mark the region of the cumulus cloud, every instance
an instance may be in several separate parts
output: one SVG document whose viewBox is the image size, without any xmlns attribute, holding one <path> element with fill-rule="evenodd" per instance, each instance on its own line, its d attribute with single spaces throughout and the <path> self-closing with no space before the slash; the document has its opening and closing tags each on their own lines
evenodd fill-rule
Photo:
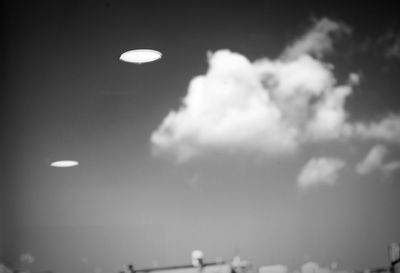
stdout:
<svg viewBox="0 0 400 273">
<path fill-rule="evenodd" d="M 318 185 L 334 185 L 337 180 L 339 171 L 344 167 L 345 163 L 344 161 L 339 159 L 333 158 L 314 158 L 310 160 L 303 168 L 298 178 L 297 182 L 299 187 L 304 189 L 307 188 L 314 187 Z"/>
<path fill-rule="evenodd" d="M 389 176 L 396 170 L 400 169 L 400 161 L 396 161 L 385 163 L 384 160 L 386 156 L 387 156 L 389 152 L 386 146 L 379 144 L 371 148 L 366 157 L 362 161 L 357 164 L 356 171 L 361 175 L 367 175 L 373 172 L 378 171 L 382 172 L 385 176 Z"/>
<path fill-rule="evenodd" d="M 355 133 L 358 137 L 366 139 L 375 139 L 400 144 L 400 114 L 392 114 L 378 121 L 371 122 L 367 124 L 358 122 L 354 126 Z"/>
<path fill-rule="evenodd" d="M 360 75 L 356 73 L 350 73 L 349 78 L 349 80 L 348 78 L 350 84 L 354 85 L 358 85 L 360 82 Z"/>
<path fill-rule="evenodd" d="M 285 49 L 280 58 L 274 60 L 266 58 L 252 62 L 242 55 L 228 50 L 219 50 L 208 55 L 209 68 L 206 74 L 197 76 L 191 80 L 186 94 L 179 109 L 170 111 L 156 130 L 151 134 L 151 142 L 155 155 L 170 154 L 179 162 L 184 162 L 194 157 L 213 150 L 233 152 L 241 151 L 261 153 L 265 155 L 277 155 L 294 153 L 305 143 L 339 140 L 348 138 L 377 139 L 400 143 L 400 115 L 392 115 L 381 120 L 368 123 L 351 123 L 345 107 L 346 101 L 353 91 L 353 86 L 359 83 L 358 74 L 350 73 L 348 82 L 339 85 L 334 74 L 334 66 L 317 58 L 332 49 L 332 34 L 349 32 L 348 27 L 325 18 L 319 21 L 302 37 L 293 44 Z"/>
<path fill-rule="evenodd" d="M 226 50 L 220 50 L 213 54 L 209 59 L 210 67 L 208 73 L 204 76 L 196 77 L 191 81 L 188 92 L 182 103 L 182 107 L 177 111 L 171 111 L 156 132 L 153 133 L 151 140 L 159 150 L 176 152 L 179 160 L 185 160 L 208 148 L 243 149 L 255 151 L 262 150 L 267 153 L 274 153 L 289 152 L 295 150 L 297 146 L 298 131 L 287 122 L 282 112 L 273 100 L 268 92 L 266 92 L 254 66 L 242 55 Z"/>
<path fill-rule="evenodd" d="M 381 167 L 382 166 L 384 157 L 386 156 L 388 152 L 386 147 L 382 145 L 376 145 L 370 150 L 362 162 L 358 163 L 356 170 L 359 174 L 364 175 L 368 174 Z"/>
<path fill-rule="evenodd" d="M 292 59 L 307 54 L 314 56 L 318 58 L 322 58 L 323 54 L 332 51 L 333 45 L 332 34 L 343 34 L 350 33 L 350 28 L 344 24 L 333 21 L 327 18 L 323 18 L 315 23 L 315 25 L 302 37 L 298 40 L 292 45 L 286 48 L 286 49 L 282 55 L 283 58 L 287 58 Z"/>
</svg>

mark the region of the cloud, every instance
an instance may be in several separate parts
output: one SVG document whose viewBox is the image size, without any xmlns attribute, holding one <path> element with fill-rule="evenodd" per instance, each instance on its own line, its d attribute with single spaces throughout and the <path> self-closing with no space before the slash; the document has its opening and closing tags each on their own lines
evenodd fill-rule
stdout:
<svg viewBox="0 0 400 273">
<path fill-rule="evenodd" d="M 8 267 L 4 265 L 0 262 L 0 273 L 13 273 L 14 271 L 9 268 Z"/>
<path fill-rule="evenodd" d="M 323 18 L 315 23 L 315 25 L 303 36 L 292 45 L 286 48 L 282 55 L 282 59 L 293 59 L 303 55 L 310 55 L 314 56 L 318 58 L 322 58 L 325 53 L 332 51 L 333 45 L 332 34 L 346 34 L 350 33 L 350 28 L 344 24 L 333 21 L 327 18 Z"/>
<path fill-rule="evenodd" d="M 358 85 L 360 82 L 360 75 L 356 73 L 350 73 L 349 78 L 349 83 L 353 85 Z"/>
<path fill-rule="evenodd" d="M 226 49 L 217 51 L 208 55 L 209 66 L 206 74 L 194 77 L 190 82 L 186 96 L 182 100 L 181 106 L 176 110 L 171 110 L 151 136 L 151 144 L 155 155 L 169 155 L 179 162 L 185 162 L 192 158 L 212 151 L 258 153 L 271 156 L 292 154 L 297 152 L 303 144 L 354 138 L 359 139 L 376 139 L 400 144 L 400 115 L 392 114 L 380 120 L 367 123 L 349 121 L 349 114 L 345 107 L 346 101 L 352 94 L 354 85 L 359 83 L 359 75 L 351 73 L 347 82 L 340 85 L 334 74 L 333 65 L 316 59 L 332 49 L 332 34 L 350 32 L 345 25 L 323 18 L 300 39 L 285 49 L 281 57 L 275 60 L 264 58 L 252 62 L 241 54 Z"/>
<path fill-rule="evenodd" d="M 400 59 L 400 34 L 395 31 L 396 30 L 390 29 L 386 31 L 386 32 L 383 36 L 379 37 L 378 42 L 377 40 L 378 45 L 382 47 L 383 51 L 385 57 L 389 59 Z"/>
<path fill-rule="evenodd" d="M 265 90 L 254 66 L 242 55 L 226 50 L 221 50 L 214 53 L 209 59 L 210 67 L 206 75 L 196 77 L 191 81 L 187 95 L 183 100 L 181 108 L 177 111 L 171 111 L 157 130 L 152 134 L 151 141 L 156 147 L 158 151 L 176 152 L 179 161 L 183 161 L 209 148 L 222 149 L 241 149 L 253 151 L 261 150 L 267 153 L 275 153 L 290 152 L 296 149 L 298 144 L 298 131 L 287 122 L 280 108 L 272 99 L 270 94 Z"/>
<path fill-rule="evenodd" d="M 298 178 L 297 184 L 300 188 L 304 189 L 317 186 L 318 185 L 334 185 L 337 180 L 339 171 L 344 167 L 345 163 L 344 161 L 339 159 L 333 158 L 323 158 L 314 158 L 310 160 L 303 168 Z"/>
<path fill-rule="evenodd" d="M 362 162 L 358 163 L 357 167 L 356 168 L 357 173 L 364 175 L 368 174 L 380 168 L 382 165 L 384 157 L 386 156 L 388 152 L 386 147 L 382 145 L 376 145 L 370 150 Z"/>
<path fill-rule="evenodd" d="M 365 139 L 373 139 L 382 140 L 388 142 L 400 144 L 400 114 L 392 114 L 379 121 L 370 122 L 369 124 L 361 123 L 359 122 L 354 124 L 354 132 L 357 137 Z"/>
<path fill-rule="evenodd" d="M 382 57 L 388 60 L 400 60 L 400 34 L 397 30 L 392 28 L 388 28 L 384 33 L 377 37 L 372 38 L 370 37 L 364 42 L 363 46 L 363 50 L 367 52 L 373 52 L 378 54 L 378 56 Z"/>
<path fill-rule="evenodd" d="M 387 156 L 389 152 L 386 146 L 379 144 L 372 147 L 366 156 L 362 161 L 357 164 L 356 170 L 358 174 L 363 175 L 367 175 L 375 171 L 380 171 L 386 176 L 390 176 L 396 170 L 400 169 L 400 161 L 396 161 L 385 163 L 384 162 L 385 157 Z"/>
</svg>

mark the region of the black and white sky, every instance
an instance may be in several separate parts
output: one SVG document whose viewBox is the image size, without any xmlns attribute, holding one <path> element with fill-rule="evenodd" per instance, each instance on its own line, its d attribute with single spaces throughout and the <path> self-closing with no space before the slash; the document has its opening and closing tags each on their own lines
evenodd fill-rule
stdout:
<svg viewBox="0 0 400 273">
<path fill-rule="evenodd" d="M 208 262 L 219 256 L 227 260 L 238 254 L 257 266 L 279 264 L 277 272 L 315 272 L 314 267 L 325 273 L 388 265 L 388 244 L 400 240 L 400 95 L 400 27 L 397 9 L 387 1 L 235 1 L 3 1 L 2 5 L 3 46 L 1 99 L 2 129 L 2 169 L 0 173 L 0 260 L 16 265 L 21 254 L 30 253 L 35 257 L 32 269 L 59 272 L 116 272 L 131 261 L 136 267 L 165 266 L 190 263 L 190 251 L 202 249 Z M 159 61 L 139 65 L 119 61 L 120 53 L 137 48 L 152 48 L 164 53 Z M 58 159 L 76 159 L 80 164 L 76 168 L 50 168 L 49 163 Z"/>
</svg>

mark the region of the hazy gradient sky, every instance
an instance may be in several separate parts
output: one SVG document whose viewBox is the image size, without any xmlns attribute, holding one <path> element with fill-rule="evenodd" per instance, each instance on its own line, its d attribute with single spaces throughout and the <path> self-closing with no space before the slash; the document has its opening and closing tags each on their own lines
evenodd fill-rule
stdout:
<svg viewBox="0 0 400 273">
<path fill-rule="evenodd" d="M 283 264 L 293 271 L 309 260 L 325 267 L 337 262 L 338 269 L 356 269 L 388 265 L 387 247 L 390 242 L 400 241 L 399 195 L 400 191 L 400 107 L 399 103 L 400 71 L 400 31 L 396 8 L 385 2 L 352 4 L 335 1 L 259 1 L 2 1 L 3 35 L 3 63 L 1 92 L 3 163 L 0 180 L 1 219 L 0 258 L 15 265 L 21 253 L 30 252 L 36 258 L 32 269 L 62 272 L 94 271 L 116 272 L 126 263 L 133 262 L 137 268 L 151 266 L 155 260 L 161 266 L 190 263 L 190 251 L 202 248 L 207 262 L 220 255 L 227 261 L 237 254 L 257 265 Z M 122 52 L 136 48 L 153 48 L 163 52 L 163 58 L 157 62 L 139 65 L 124 63 L 117 60 Z M 80 160 L 77 168 L 57 169 L 49 167 L 50 161 L 65 158 Z"/>
</svg>

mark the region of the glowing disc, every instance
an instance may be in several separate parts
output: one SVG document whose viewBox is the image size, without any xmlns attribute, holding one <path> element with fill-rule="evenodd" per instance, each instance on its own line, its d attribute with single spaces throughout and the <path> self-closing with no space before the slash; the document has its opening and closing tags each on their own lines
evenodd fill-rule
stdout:
<svg viewBox="0 0 400 273">
<path fill-rule="evenodd" d="M 120 60 L 125 62 L 141 64 L 142 63 L 146 63 L 155 61 L 161 58 L 162 57 L 162 53 L 158 51 L 150 49 L 134 49 L 136 50 L 131 50 L 124 53 L 120 55 Z"/>
<path fill-rule="evenodd" d="M 79 165 L 79 162 L 78 162 L 74 160 L 61 160 L 59 161 L 55 161 L 50 164 L 50 166 L 55 167 L 62 168 L 73 167 Z"/>
</svg>

